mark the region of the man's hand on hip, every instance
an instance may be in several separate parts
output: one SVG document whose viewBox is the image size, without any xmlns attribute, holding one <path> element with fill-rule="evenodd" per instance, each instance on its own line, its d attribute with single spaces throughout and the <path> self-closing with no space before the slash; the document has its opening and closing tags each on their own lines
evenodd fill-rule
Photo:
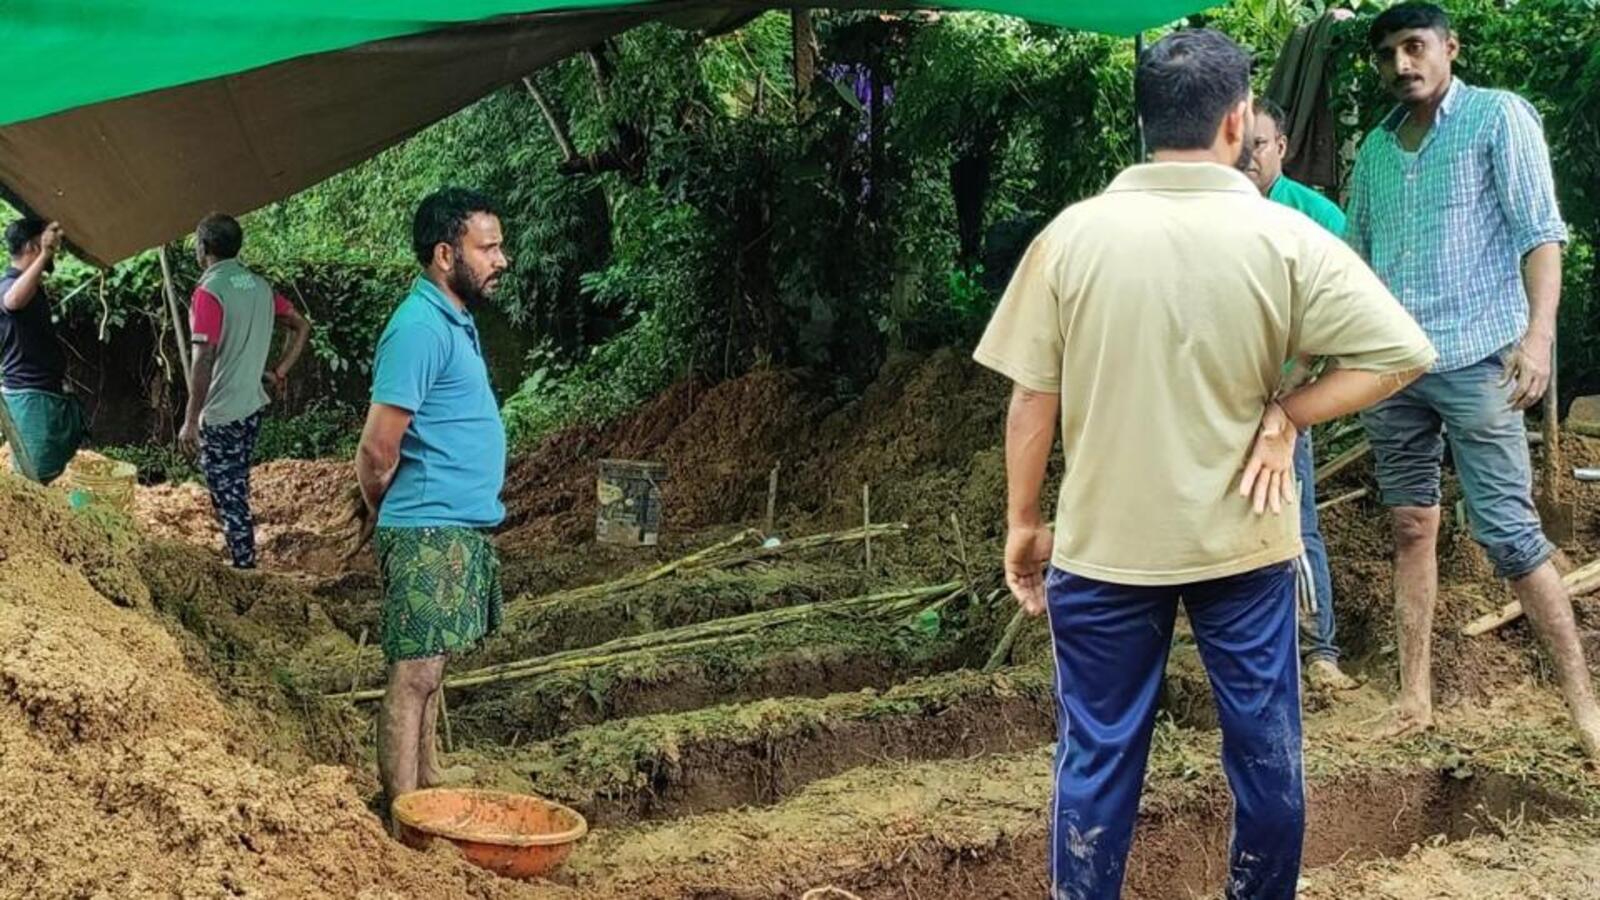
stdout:
<svg viewBox="0 0 1600 900">
<path fill-rule="evenodd" d="M 1293 455 L 1298 429 L 1276 401 L 1268 405 L 1263 415 L 1256 439 L 1240 485 L 1239 494 L 1251 500 L 1256 514 L 1263 514 L 1269 507 L 1274 514 L 1281 514 L 1284 505 L 1293 501 L 1296 492 L 1293 475 Z"/>
<path fill-rule="evenodd" d="M 1530 330 L 1513 350 L 1507 362 L 1500 386 L 1515 385 L 1509 403 L 1515 409 L 1527 409 L 1540 402 L 1549 386 L 1552 367 L 1553 336 Z"/>
<path fill-rule="evenodd" d="M 1052 531 L 1043 524 L 1009 528 L 1007 536 L 1004 564 L 1007 585 L 1027 615 L 1036 616 L 1042 614 L 1046 607 L 1046 594 L 1043 572 L 1049 561 L 1053 550 L 1054 538 Z"/>
</svg>

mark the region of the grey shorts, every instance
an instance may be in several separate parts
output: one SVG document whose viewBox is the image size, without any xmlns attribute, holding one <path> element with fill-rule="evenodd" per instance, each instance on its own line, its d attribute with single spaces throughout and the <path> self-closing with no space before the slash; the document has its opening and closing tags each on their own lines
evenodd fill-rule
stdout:
<svg viewBox="0 0 1600 900">
<path fill-rule="evenodd" d="M 1545 537 L 1532 498 L 1532 470 L 1522 412 L 1509 406 L 1510 386 L 1502 386 L 1504 351 L 1468 367 L 1448 372 L 1426 374 L 1402 391 L 1361 414 L 1373 449 L 1381 502 L 1390 507 L 1431 507 L 1439 505 L 1442 454 L 1447 440 L 1462 487 L 1473 537 L 1484 547 L 1500 578 L 1515 579 L 1527 575 L 1551 557 L 1555 549 Z"/>
</svg>

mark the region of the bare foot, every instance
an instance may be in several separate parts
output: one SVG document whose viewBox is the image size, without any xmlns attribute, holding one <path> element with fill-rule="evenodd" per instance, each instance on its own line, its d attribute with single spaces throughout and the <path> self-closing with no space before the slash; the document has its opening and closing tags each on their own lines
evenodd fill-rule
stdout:
<svg viewBox="0 0 1600 900">
<path fill-rule="evenodd" d="M 1581 746 L 1587 756 L 1592 760 L 1600 762 L 1600 719 L 1591 718 L 1586 720 L 1575 720 L 1574 724 Z"/>
<path fill-rule="evenodd" d="M 1377 730 L 1374 737 L 1380 740 L 1395 740 L 1420 734 L 1432 729 L 1433 723 L 1431 707 L 1416 707 L 1402 702 L 1394 708 L 1388 717 L 1388 723 Z"/>
<path fill-rule="evenodd" d="M 1307 680 L 1314 690 L 1328 692 L 1338 692 L 1354 690 L 1360 687 L 1360 683 L 1343 672 L 1335 661 L 1328 659 L 1318 659 L 1308 665 L 1306 671 Z"/>
</svg>

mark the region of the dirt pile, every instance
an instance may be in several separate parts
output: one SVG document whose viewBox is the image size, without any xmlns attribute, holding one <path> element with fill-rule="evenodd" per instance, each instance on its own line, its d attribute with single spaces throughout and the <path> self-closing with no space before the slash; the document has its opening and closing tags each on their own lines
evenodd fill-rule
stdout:
<svg viewBox="0 0 1600 900">
<path fill-rule="evenodd" d="M 769 471 L 774 463 L 810 451 L 808 436 L 825 402 L 806 391 L 795 374 L 763 370 L 711 387 L 693 379 L 678 384 L 636 412 L 608 426 L 571 428 L 546 440 L 539 448 L 511 461 L 504 493 L 509 511 L 501 546 L 512 550 L 533 544 L 591 542 L 594 528 L 598 461 L 607 457 L 665 462 L 669 479 L 662 485 L 666 531 L 679 533 L 756 516 L 765 498 Z"/>
<path fill-rule="evenodd" d="M 861 397 L 844 404 L 809 387 L 795 374 L 762 370 L 709 388 L 694 380 L 677 385 L 635 413 L 609 426 L 572 429 L 555 435 L 533 452 L 513 460 L 507 479 L 508 530 L 501 545 L 511 550 L 540 544 L 589 542 L 592 537 L 598 460 L 606 457 L 665 461 L 670 475 L 663 488 L 667 532 L 677 533 L 763 517 L 771 467 L 779 464 L 778 521 L 779 531 L 816 530 L 860 521 L 862 484 L 870 484 L 874 521 L 910 517 L 935 509 L 935 519 L 969 506 L 979 536 L 994 532 L 1003 502 L 1003 459 L 999 452 L 1006 386 L 953 350 L 925 357 L 907 355 L 894 358 Z"/>
<path fill-rule="evenodd" d="M 251 474 L 252 508 L 256 518 L 258 550 L 262 567 L 282 569 L 293 568 L 320 574 L 334 574 L 343 570 L 341 535 L 331 531 L 346 509 L 345 493 L 353 482 L 351 463 L 334 460 L 277 460 L 254 467 Z M 188 482 L 138 488 L 133 515 L 149 535 L 178 540 L 213 548 L 220 557 L 223 553 L 222 537 L 207 491 L 202 484 Z M 357 559 L 356 567 L 371 565 L 363 559 Z"/>
<path fill-rule="evenodd" d="M 0 896 L 31 897 L 102 896 L 509 896 L 512 889 L 447 854 L 418 855 L 388 840 L 341 768 L 313 766 L 289 775 L 258 763 L 261 736 L 236 720 L 205 682 L 188 670 L 180 643 L 148 611 L 118 607 L 95 584 L 128 580 L 134 554 L 120 552 L 120 539 L 93 520 L 69 512 L 60 498 L 5 475 L 0 478 L 0 781 Z"/>
</svg>

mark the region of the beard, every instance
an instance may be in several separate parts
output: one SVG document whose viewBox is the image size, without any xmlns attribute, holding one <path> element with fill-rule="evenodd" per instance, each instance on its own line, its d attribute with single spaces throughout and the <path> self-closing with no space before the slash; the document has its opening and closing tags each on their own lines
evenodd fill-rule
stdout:
<svg viewBox="0 0 1600 900">
<path fill-rule="evenodd" d="M 454 294 L 463 300 L 469 309 L 477 309 L 486 303 L 492 295 L 498 276 L 492 275 L 480 278 L 465 265 L 458 265 L 452 269 L 448 279 L 448 285 Z"/>
</svg>

